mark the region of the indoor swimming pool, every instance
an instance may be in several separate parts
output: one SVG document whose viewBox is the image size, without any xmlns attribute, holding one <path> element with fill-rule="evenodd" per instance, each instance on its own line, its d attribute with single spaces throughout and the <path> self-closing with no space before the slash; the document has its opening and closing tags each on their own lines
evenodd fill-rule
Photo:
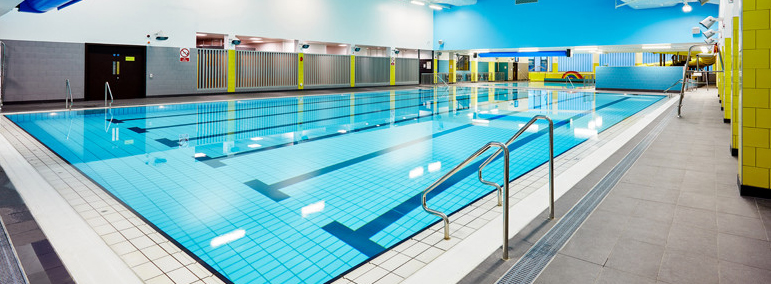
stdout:
<svg viewBox="0 0 771 284">
<path fill-rule="evenodd" d="M 554 120 L 555 156 L 565 152 L 635 114 L 665 101 L 666 96 L 475 87 L 440 87 L 428 89 L 309 96 L 8 115 L 10 119 L 133 210 L 215 272 L 234 283 L 324 283 L 391 248 L 440 219 L 422 210 L 420 199 L 423 190 L 488 141 L 506 141 L 535 115 L 545 114 Z M 475 170 L 485 159 L 481 159 L 428 195 L 431 206 L 445 212 L 455 212 L 492 192 L 496 189 L 478 183 Z M 539 121 L 510 146 L 512 159 L 511 178 L 515 179 L 548 161 L 548 126 Z M 502 183 L 502 161 L 489 165 L 485 178 Z"/>
</svg>

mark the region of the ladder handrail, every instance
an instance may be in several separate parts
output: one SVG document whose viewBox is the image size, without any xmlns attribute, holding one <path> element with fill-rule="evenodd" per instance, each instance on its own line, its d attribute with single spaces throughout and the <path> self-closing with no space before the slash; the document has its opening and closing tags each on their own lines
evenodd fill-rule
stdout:
<svg viewBox="0 0 771 284">
<path fill-rule="evenodd" d="M 572 81 L 570 77 L 568 76 L 566 78 L 567 80 L 571 85 L 575 90 L 575 86 Z"/>
<path fill-rule="evenodd" d="M 71 89 L 70 80 L 66 78 L 65 85 L 65 109 L 70 110 L 72 109 L 73 103 L 73 98 Z"/>
<path fill-rule="evenodd" d="M 550 200 L 550 213 L 549 218 L 554 220 L 554 174 L 553 176 L 554 168 L 554 138 L 553 129 L 554 131 L 553 121 L 548 117 L 544 115 L 535 116 L 504 144 L 507 148 L 510 145 L 530 127 L 538 120 L 547 120 L 549 123 L 549 138 L 550 142 L 549 147 L 549 178 Z M 483 169 L 499 155 L 501 151 L 497 151 L 486 160 L 480 167 L 478 171 L 478 175 L 480 182 L 493 186 L 490 181 L 483 180 L 482 175 Z M 499 205 L 501 205 L 501 197 L 499 191 Z M 508 183 L 507 179 L 506 183 Z M 497 184 L 495 184 L 496 188 Z"/>
<path fill-rule="evenodd" d="M 554 154 L 554 127 L 553 122 L 549 117 L 542 115 L 538 115 L 533 118 L 513 136 L 506 143 L 496 142 L 489 142 L 424 190 L 422 196 L 422 206 L 425 211 L 433 215 L 439 216 L 444 221 L 444 240 L 450 240 L 449 227 L 449 219 L 447 215 L 440 211 L 429 208 L 427 204 L 427 195 L 436 188 L 464 168 L 474 160 L 493 147 L 501 148 L 487 158 L 480 166 L 478 170 L 478 176 L 480 181 L 484 184 L 494 186 L 498 192 L 499 205 L 502 206 L 503 220 L 503 259 L 508 261 L 509 217 L 509 178 L 510 152 L 508 148 L 514 141 L 538 120 L 547 120 L 549 123 L 549 137 L 550 141 L 549 148 L 550 155 L 549 162 L 550 213 L 549 218 L 554 220 L 554 164 L 553 160 Z M 484 180 L 482 176 L 482 170 L 497 157 L 503 152 L 504 157 L 504 183 L 502 187 L 496 183 Z"/>
<path fill-rule="evenodd" d="M 110 107 L 114 101 L 114 98 L 110 87 L 108 82 L 105 82 L 105 107 L 107 107 L 108 105 L 107 99 L 109 93 L 110 100 L 109 105 Z"/>
<path fill-rule="evenodd" d="M 493 147 L 499 147 L 503 150 L 508 151 L 504 144 L 499 142 L 488 142 L 487 144 L 480 148 L 474 153 L 431 185 L 423 190 L 422 199 L 422 206 L 424 210 L 433 215 L 441 217 L 444 222 L 444 239 L 449 240 L 449 219 L 446 214 L 428 207 L 427 202 L 427 195 L 436 188 L 465 167 L 474 160 Z M 508 171 L 506 171 L 505 175 L 508 175 Z M 508 189 L 508 184 L 504 186 Z M 506 167 L 508 167 L 507 163 Z"/>
</svg>

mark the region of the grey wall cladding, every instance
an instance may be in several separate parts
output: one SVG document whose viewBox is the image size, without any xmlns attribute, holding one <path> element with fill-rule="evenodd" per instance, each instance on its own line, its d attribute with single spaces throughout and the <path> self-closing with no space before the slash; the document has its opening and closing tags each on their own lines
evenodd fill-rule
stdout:
<svg viewBox="0 0 771 284">
<path fill-rule="evenodd" d="M 190 52 L 191 56 L 190 62 L 180 62 L 179 48 L 173 47 L 147 47 L 147 97 L 166 95 L 189 94 L 197 93 L 196 84 L 196 52 L 195 48 L 191 48 Z M 150 74 L 153 74 L 153 78 L 149 78 Z"/>
<path fill-rule="evenodd" d="M 7 59 L 7 79 L 6 93 L 3 101 L 8 102 L 65 100 L 65 80 L 70 79 L 74 99 L 83 99 L 84 89 L 84 77 L 85 45 L 81 43 L 68 43 L 7 40 L 0 39 L 8 46 Z"/>
</svg>

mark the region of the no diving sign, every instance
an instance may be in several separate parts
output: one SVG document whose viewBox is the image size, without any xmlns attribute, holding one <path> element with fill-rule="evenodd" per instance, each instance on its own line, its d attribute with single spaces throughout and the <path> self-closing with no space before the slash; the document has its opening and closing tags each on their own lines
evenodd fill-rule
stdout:
<svg viewBox="0 0 771 284">
<path fill-rule="evenodd" d="M 190 60 L 190 52 L 189 48 L 180 48 L 179 54 L 180 56 L 180 62 L 189 62 Z"/>
</svg>

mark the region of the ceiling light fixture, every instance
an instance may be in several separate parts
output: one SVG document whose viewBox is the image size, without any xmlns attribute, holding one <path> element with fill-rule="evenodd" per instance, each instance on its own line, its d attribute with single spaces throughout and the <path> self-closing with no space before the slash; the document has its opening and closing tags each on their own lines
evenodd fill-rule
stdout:
<svg viewBox="0 0 771 284">
<path fill-rule="evenodd" d="M 208 36 L 208 34 L 200 33 L 196 33 L 196 36 L 199 37 L 204 37 Z"/>
<path fill-rule="evenodd" d="M 443 7 L 436 5 L 433 4 L 429 5 L 429 8 L 436 10 L 442 10 L 443 8 Z"/>
<path fill-rule="evenodd" d="M 416 1 L 412 0 L 414 1 L 411 1 L 410 3 L 421 6 L 425 6 L 425 3 L 424 2 Z"/>
<path fill-rule="evenodd" d="M 644 45 L 643 44 L 642 49 L 670 49 L 673 47 L 670 45 Z"/>
<path fill-rule="evenodd" d="M 719 18 L 715 18 L 711 16 L 708 16 L 708 17 L 701 21 L 700 24 L 707 29 L 710 29 L 712 25 L 721 20 L 723 19 Z"/>
<path fill-rule="evenodd" d="M 686 2 L 684 1 L 682 9 L 683 12 L 688 13 L 692 11 L 692 7 Z"/>
<path fill-rule="evenodd" d="M 520 47 L 519 52 L 537 52 L 540 50 L 537 48 L 521 48 Z"/>
<path fill-rule="evenodd" d="M 710 38 L 714 36 L 717 33 L 713 30 L 708 30 L 704 32 L 701 34 L 707 38 Z"/>
</svg>

